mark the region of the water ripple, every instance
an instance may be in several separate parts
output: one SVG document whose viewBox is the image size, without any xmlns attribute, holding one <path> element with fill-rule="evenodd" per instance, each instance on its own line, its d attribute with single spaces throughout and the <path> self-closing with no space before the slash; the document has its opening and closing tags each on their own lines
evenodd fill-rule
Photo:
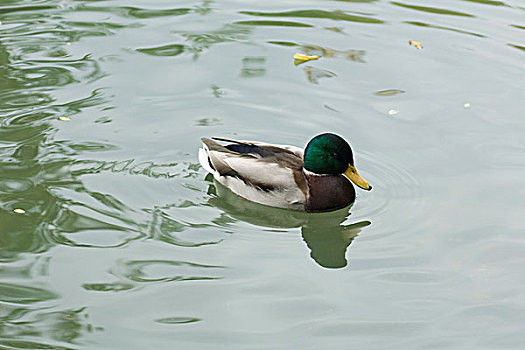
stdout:
<svg viewBox="0 0 525 350">
<path fill-rule="evenodd" d="M 159 319 L 156 319 L 155 322 L 165 324 L 184 324 L 193 323 L 201 321 L 201 319 L 193 317 L 185 317 L 180 316 L 176 317 L 167 317 Z"/>
<path fill-rule="evenodd" d="M 503 2 L 504 1 L 489 0 L 461 0 L 463 1 L 476 3 L 484 5 L 499 6 L 509 6 Z"/>
<path fill-rule="evenodd" d="M 56 293 L 49 290 L 33 286 L 29 286 L 2 282 L 0 285 L 0 301 L 8 303 L 21 304 L 27 304 L 39 302 L 47 300 L 56 299 L 59 297 Z"/>
<path fill-rule="evenodd" d="M 185 46 L 180 44 L 168 44 L 170 45 L 165 45 L 156 47 L 146 48 L 141 48 L 137 49 L 137 51 L 143 53 L 154 56 L 176 56 L 184 52 L 184 50 Z"/>
<path fill-rule="evenodd" d="M 423 202 L 423 194 L 421 188 L 421 184 L 414 175 L 412 171 L 391 158 L 375 154 L 363 153 L 361 157 L 366 164 L 367 173 L 366 178 L 374 185 L 374 196 L 367 196 L 366 214 L 362 212 L 365 210 L 362 206 L 358 206 L 353 210 L 360 215 L 365 215 L 373 222 L 385 224 L 384 218 L 397 217 L 393 212 L 406 213 L 410 213 L 414 217 L 424 218 L 428 213 L 429 208 L 427 204 Z M 399 220 L 393 228 L 386 228 L 386 232 L 400 232 L 408 230 L 412 231 L 417 229 L 424 223 L 424 219 L 417 222 L 409 218 L 406 220 Z"/>
<path fill-rule="evenodd" d="M 153 56 L 177 56 L 185 52 L 192 54 L 196 58 L 203 52 L 209 49 L 214 45 L 227 42 L 239 42 L 246 41 L 252 29 L 248 27 L 240 25 L 234 25 L 238 23 L 224 25 L 222 28 L 205 32 L 183 31 L 172 32 L 184 38 L 184 44 L 178 42 L 159 45 L 159 46 L 137 48 L 136 51 L 142 53 Z M 239 23 L 243 25 L 248 23 Z"/>
<path fill-rule="evenodd" d="M 482 38 L 485 38 L 486 36 L 481 34 L 468 31 L 459 29 L 442 26 L 430 24 L 418 21 L 404 21 L 403 23 L 420 27 L 424 27 L 437 29 L 455 32 L 457 33 L 469 35 Z"/>
<path fill-rule="evenodd" d="M 76 9 L 80 11 L 90 12 L 94 12 L 111 13 L 123 17 L 127 18 L 142 19 L 149 19 L 161 17 L 183 16 L 190 13 L 195 10 L 191 8 L 183 8 L 161 9 L 151 9 L 127 6 L 89 6 L 85 4 L 82 4 Z"/>
<path fill-rule="evenodd" d="M 515 44 L 509 44 L 511 43 L 507 44 L 509 46 L 517 49 L 523 51 L 525 51 L 525 44 L 524 46 Z"/>
<path fill-rule="evenodd" d="M 378 24 L 384 23 L 383 21 L 372 17 L 367 17 L 359 15 L 354 15 L 346 13 L 340 10 L 331 11 L 319 10 L 299 10 L 280 12 L 267 12 L 245 11 L 241 11 L 238 13 L 242 14 L 261 17 L 284 17 L 301 18 L 324 19 L 328 19 L 338 21 L 343 21 L 363 23 Z"/>
<path fill-rule="evenodd" d="M 2 177 L 4 178 L 0 178 L 0 192 L 7 193 L 12 193 L 25 192 L 32 188 L 34 185 L 32 181 L 28 179 L 8 178 Z"/>
<path fill-rule="evenodd" d="M 149 237 L 172 245 L 183 247 L 196 247 L 219 244 L 222 240 L 216 233 L 209 230 L 193 230 L 184 236 L 182 232 L 190 228 L 199 229 L 213 227 L 214 225 L 206 223 L 192 223 L 186 220 L 175 219 L 184 212 L 180 210 L 175 211 L 170 215 L 159 208 L 152 209 L 144 209 L 144 211 L 150 214 L 150 220 L 148 227 Z M 187 205 L 168 205 L 163 209 L 176 208 L 182 208 Z M 206 221 L 201 219 L 201 221 Z"/>
<path fill-rule="evenodd" d="M 403 3 L 391 1 L 390 3 L 396 6 L 418 11 L 423 12 L 435 14 L 446 15 L 465 17 L 475 17 L 475 16 L 467 13 L 440 8 L 430 7 L 425 6 L 411 5 Z"/>
<path fill-rule="evenodd" d="M 312 44 L 299 44 L 294 42 L 284 41 L 268 41 L 268 43 L 281 46 L 290 47 L 296 47 L 303 53 L 307 55 L 315 55 L 320 56 L 324 58 L 341 58 L 356 62 L 364 63 L 365 62 L 364 58 L 365 54 L 364 50 L 351 49 L 347 50 L 337 50 L 326 47 L 321 46 Z"/>
<path fill-rule="evenodd" d="M 78 175 L 96 174 L 107 171 L 114 173 L 124 173 L 132 175 L 142 175 L 153 178 L 161 178 L 186 177 L 197 178 L 200 167 L 198 163 L 184 161 L 180 162 L 167 163 L 163 164 L 150 161 L 146 161 L 138 162 L 134 159 L 128 159 L 126 160 L 105 161 L 93 160 L 78 160 L 72 163 L 72 174 Z M 103 146 L 97 142 L 98 148 L 108 149 L 109 146 Z"/>
<path fill-rule="evenodd" d="M 11 13 L 18 12 L 23 12 L 27 11 L 32 12 L 38 12 L 46 10 L 54 9 L 55 7 L 56 6 L 48 5 L 24 5 L 20 6 L 13 6 L 1 7 L 0 10 L 0 14 L 3 15 L 7 15 Z"/>
<path fill-rule="evenodd" d="M 392 283 L 402 283 L 421 284 L 442 285 L 450 283 L 453 280 L 459 281 L 459 278 L 453 278 L 446 272 L 415 271 L 403 270 L 403 271 L 379 273 L 373 275 L 375 279 L 391 284 Z"/>
<path fill-rule="evenodd" d="M 123 246 L 130 241 L 143 237 L 143 233 L 135 231 L 132 227 L 124 226 L 125 223 L 118 223 L 118 216 L 111 215 L 110 213 L 98 213 L 90 208 L 82 204 L 78 206 L 72 206 L 69 208 L 62 208 L 51 223 L 46 226 L 45 232 L 48 239 L 56 244 L 78 247 L 106 248 Z M 81 215 L 77 210 L 87 212 Z"/>
<path fill-rule="evenodd" d="M 303 69 L 309 82 L 313 84 L 319 84 L 319 79 L 337 77 L 336 73 L 326 70 L 314 67 L 309 66 L 304 68 Z"/>
<path fill-rule="evenodd" d="M 237 21 L 233 23 L 237 25 L 258 26 L 270 26 L 285 27 L 289 27 L 306 28 L 313 27 L 313 25 L 308 24 L 304 23 L 289 21 L 280 21 L 260 20 L 247 20 L 243 21 Z"/>
<path fill-rule="evenodd" d="M 221 266 L 198 264 L 184 261 L 162 260 L 128 260 L 120 262 L 109 272 L 120 280 L 108 283 L 86 283 L 82 285 L 84 289 L 92 291 L 117 292 L 159 283 L 189 281 L 199 281 L 214 280 L 222 278 L 216 271 L 224 268 Z"/>
<path fill-rule="evenodd" d="M 88 322 L 89 315 L 86 310 L 86 306 L 76 309 L 69 308 L 55 311 L 48 311 L 44 309 L 30 311 L 19 308 L 12 311 L 2 317 L 3 324 L 0 330 L 0 346 L 3 349 L 76 349 L 80 339 L 86 334 L 103 331 L 102 327 L 96 326 Z M 38 338 L 43 339 L 37 341 Z"/>
</svg>

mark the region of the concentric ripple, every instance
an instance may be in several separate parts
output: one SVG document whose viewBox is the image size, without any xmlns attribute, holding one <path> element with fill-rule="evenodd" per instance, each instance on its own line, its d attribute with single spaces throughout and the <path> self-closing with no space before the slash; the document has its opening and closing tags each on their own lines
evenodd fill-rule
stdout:
<svg viewBox="0 0 525 350">
<path fill-rule="evenodd" d="M 387 225 L 381 229 L 389 234 L 393 234 L 400 231 L 415 230 L 418 226 L 422 225 L 424 220 L 414 220 L 415 217 L 423 218 L 429 211 L 428 205 L 425 204 L 421 184 L 410 169 L 391 158 L 383 155 L 360 152 L 360 164 L 364 164 L 367 170 L 366 177 L 369 182 L 373 185 L 373 190 L 366 198 L 366 205 L 356 205 L 353 211 L 360 216 L 366 217 L 373 222 L 375 227 Z M 387 221 L 391 218 L 407 215 L 410 213 L 406 220 L 398 220 L 394 223 Z M 359 194 L 357 200 L 360 201 Z"/>
</svg>

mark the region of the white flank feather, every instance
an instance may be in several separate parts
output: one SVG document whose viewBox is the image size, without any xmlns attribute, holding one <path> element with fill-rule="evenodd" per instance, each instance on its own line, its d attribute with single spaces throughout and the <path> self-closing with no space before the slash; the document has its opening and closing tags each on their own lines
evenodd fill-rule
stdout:
<svg viewBox="0 0 525 350">
<path fill-rule="evenodd" d="M 215 176 L 216 171 L 211 168 L 208 159 L 208 150 L 207 146 L 203 144 L 201 149 L 199 149 L 198 158 L 201 165 L 204 169 Z"/>
</svg>

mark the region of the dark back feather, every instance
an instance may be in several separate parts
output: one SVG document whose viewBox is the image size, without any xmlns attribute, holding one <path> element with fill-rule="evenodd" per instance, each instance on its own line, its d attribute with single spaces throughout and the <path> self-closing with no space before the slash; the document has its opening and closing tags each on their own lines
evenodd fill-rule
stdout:
<svg viewBox="0 0 525 350">
<path fill-rule="evenodd" d="M 251 155 L 257 157 L 259 161 L 271 163 L 277 163 L 283 166 L 291 168 L 295 170 L 301 170 L 304 164 L 303 160 L 291 151 L 277 146 L 269 145 L 257 145 L 245 142 L 222 138 L 217 138 L 215 137 L 212 139 L 229 142 L 233 144 L 222 146 L 212 141 L 207 139 L 216 145 L 228 150 L 231 153 L 235 153 L 241 155 Z M 209 143 L 205 143 L 209 146 Z M 215 148 L 214 150 L 220 150 Z"/>
<path fill-rule="evenodd" d="M 272 155 L 269 151 L 265 150 L 261 147 L 253 145 L 243 144 L 229 144 L 224 147 L 234 152 L 245 154 L 257 154 L 262 157 L 268 157 Z"/>
</svg>

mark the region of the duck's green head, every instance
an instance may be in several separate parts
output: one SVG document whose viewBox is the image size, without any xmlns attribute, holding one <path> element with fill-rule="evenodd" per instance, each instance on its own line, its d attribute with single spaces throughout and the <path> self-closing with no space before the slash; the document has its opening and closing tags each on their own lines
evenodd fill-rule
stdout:
<svg viewBox="0 0 525 350">
<path fill-rule="evenodd" d="M 355 184 L 361 188 L 368 190 L 372 189 L 371 185 L 363 178 L 358 173 L 354 165 L 353 154 L 350 146 L 344 139 L 337 135 L 330 133 L 325 133 L 315 136 L 307 145 L 304 152 L 304 168 L 309 171 L 318 174 L 333 174 L 331 175 L 343 174 L 351 180 Z"/>
</svg>

